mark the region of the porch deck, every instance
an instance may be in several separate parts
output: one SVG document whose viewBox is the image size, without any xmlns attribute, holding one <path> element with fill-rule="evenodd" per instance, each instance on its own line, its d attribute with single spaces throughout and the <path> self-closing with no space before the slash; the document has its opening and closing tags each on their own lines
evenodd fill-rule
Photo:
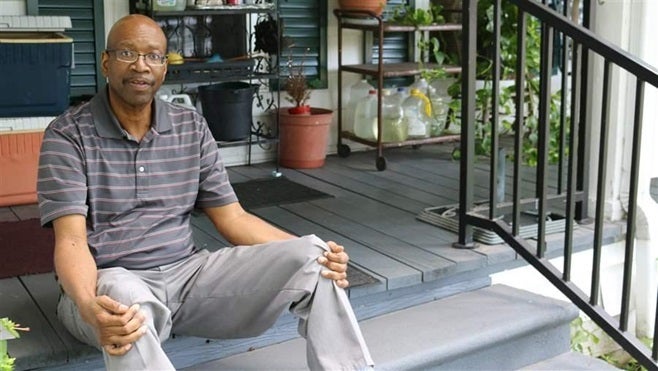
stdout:
<svg viewBox="0 0 658 371">
<path fill-rule="evenodd" d="M 337 241 L 345 245 L 355 266 L 377 278 L 378 282 L 349 289 L 349 294 L 359 320 L 489 285 L 489 274 L 524 264 L 511 249 L 503 245 L 479 245 L 470 250 L 452 248 L 457 236 L 453 232 L 416 220 L 417 214 L 425 208 L 458 203 L 459 163 L 451 159 L 452 145 L 431 145 L 415 149 L 405 147 L 386 150 L 387 170 L 379 173 L 375 168 L 375 155 L 372 151 L 354 153 L 348 158 L 328 157 L 325 166 L 319 169 L 301 170 L 281 169 L 282 173 L 291 180 L 330 194 L 334 197 L 292 204 L 259 208 L 251 212 L 297 235 L 313 233 L 324 239 Z M 45 367 L 49 369 L 87 369 L 102 368 L 102 360 L 98 352 L 73 340 L 54 317 L 54 309 L 58 294 L 52 274 L 42 274 L 0 280 L 0 314 L 33 328 L 20 339 L 9 341 L 9 351 L 17 360 L 18 369 Z M 182 368 L 296 337 L 296 323 L 289 315 L 284 315 L 273 329 L 254 339 L 212 341 L 193 338 L 176 338 L 164 344 L 177 368 Z M 233 183 L 272 176 L 273 163 L 228 168 Z M 194 218 L 195 239 L 199 245 L 225 245 L 205 217 L 199 215 Z M 585 225 L 575 228 L 575 250 L 591 247 L 592 229 Z M 5 220 L 12 217 L 28 218 L 35 216 L 33 206 L 0 209 L 0 216 Z M 488 174 L 484 165 L 476 169 L 476 199 L 485 197 L 488 187 Z M 562 235 L 556 234 L 547 237 L 547 256 L 559 256 L 562 246 Z M 612 223 L 605 231 L 605 240 L 610 242 L 620 237 L 622 228 Z M 532 170 L 528 169 L 528 188 L 533 186 Z"/>
</svg>

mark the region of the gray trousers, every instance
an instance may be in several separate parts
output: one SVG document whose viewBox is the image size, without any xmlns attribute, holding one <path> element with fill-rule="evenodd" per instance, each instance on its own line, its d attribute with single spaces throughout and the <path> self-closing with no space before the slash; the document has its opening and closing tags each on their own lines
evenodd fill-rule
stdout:
<svg viewBox="0 0 658 371">
<path fill-rule="evenodd" d="M 212 253 L 204 250 L 183 261 L 148 270 L 127 270 L 123 268 L 107 268 L 98 270 L 97 295 L 106 295 L 126 305 L 138 303 L 147 316 L 148 330 L 125 356 L 111 356 L 104 352 L 105 366 L 110 370 L 168 370 L 174 368 L 160 345 L 171 333 L 217 339 L 250 337 L 258 335 L 271 327 L 284 310 L 288 309 L 300 319 L 299 332 L 307 341 L 307 364 L 313 370 L 365 369 L 373 363 L 346 294 L 333 281 L 319 276 L 323 267 L 316 260 L 328 246 L 316 236 L 306 236 L 297 239 L 252 246 L 243 246 L 221 249 Z M 58 305 L 58 316 L 68 330 L 78 339 L 102 350 L 92 327 L 82 320 L 75 305 L 69 297 L 62 295 Z"/>
</svg>

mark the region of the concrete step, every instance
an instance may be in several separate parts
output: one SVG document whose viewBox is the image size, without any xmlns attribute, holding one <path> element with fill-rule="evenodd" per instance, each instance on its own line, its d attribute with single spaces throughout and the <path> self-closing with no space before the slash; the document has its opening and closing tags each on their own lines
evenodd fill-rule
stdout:
<svg viewBox="0 0 658 371">
<path fill-rule="evenodd" d="M 361 327 L 376 364 L 376 370 L 425 370 L 429 369 L 492 370 L 515 370 L 569 352 L 569 324 L 578 314 L 577 308 L 571 304 L 502 285 L 494 285 L 362 321 Z M 293 340 L 194 366 L 185 370 L 215 370 L 219 369 L 242 370 L 305 370 L 305 341 L 299 338 Z"/>
<path fill-rule="evenodd" d="M 591 357 L 575 352 L 566 352 L 555 357 L 541 361 L 537 363 L 521 368 L 520 371 L 544 371 L 567 370 L 571 371 L 582 370 L 598 371 L 619 370 L 619 369 L 600 359 Z"/>
</svg>

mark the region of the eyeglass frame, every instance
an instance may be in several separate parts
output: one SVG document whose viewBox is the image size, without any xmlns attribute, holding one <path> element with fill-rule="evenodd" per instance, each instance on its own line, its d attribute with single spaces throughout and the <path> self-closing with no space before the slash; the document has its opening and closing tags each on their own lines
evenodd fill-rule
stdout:
<svg viewBox="0 0 658 371">
<path fill-rule="evenodd" d="M 128 49 L 105 49 L 104 51 L 109 54 L 114 53 L 116 60 L 126 63 L 134 63 L 138 61 L 140 57 L 144 57 L 144 61 L 148 66 L 160 67 L 165 65 L 168 59 L 167 55 L 161 55 L 157 53 L 140 53 L 136 51 Z M 136 54 L 136 58 L 134 60 L 130 61 L 122 59 L 118 56 L 117 52 L 130 52 Z M 157 64 L 148 63 L 153 60 L 148 58 L 149 55 L 154 56 L 159 56 L 161 63 Z"/>
</svg>

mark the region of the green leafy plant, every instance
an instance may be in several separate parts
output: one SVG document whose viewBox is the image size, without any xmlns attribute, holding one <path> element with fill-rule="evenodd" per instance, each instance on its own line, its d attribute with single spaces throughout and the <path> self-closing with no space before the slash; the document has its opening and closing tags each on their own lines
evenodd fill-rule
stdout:
<svg viewBox="0 0 658 371">
<path fill-rule="evenodd" d="M 8 340 L 20 337 L 19 331 L 29 331 L 29 328 L 24 328 L 5 317 L 6 318 L 0 318 L 0 371 L 9 371 L 13 370 L 14 366 L 15 359 L 10 357 L 7 351 L 7 340 Z"/>
<path fill-rule="evenodd" d="M 476 115 L 475 120 L 476 154 L 485 155 L 491 151 L 492 85 L 491 79 L 494 51 L 494 9 L 493 0 L 479 0 L 478 5 L 476 78 L 484 81 L 484 87 L 476 91 Z M 530 166 L 536 166 L 538 158 L 537 147 L 539 136 L 539 104 L 540 90 L 539 81 L 541 34 L 538 19 L 527 16 L 525 33 L 526 39 L 526 61 L 523 72 L 525 83 L 523 90 L 524 98 L 523 139 L 522 156 L 524 163 Z M 500 73 L 501 79 L 514 79 L 516 72 L 516 63 L 519 52 L 517 48 L 518 10 L 510 1 L 501 2 Z M 549 143 L 548 158 L 551 163 L 557 162 L 560 154 L 559 142 L 560 138 L 560 109 L 561 103 L 559 92 L 550 97 Z M 516 89 L 514 85 L 500 89 L 498 111 L 501 121 L 498 132 L 513 133 L 513 115 L 515 111 L 515 97 Z M 461 82 L 459 81 L 449 88 L 449 93 L 453 98 L 450 104 L 447 125 L 459 124 L 460 120 L 458 114 L 461 110 Z M 569 117 L 564 121 L 568 128 Z"/>
<path fill-rule="evenodd" d="M 600 341 L 600 338 L 592 331 L 585 328 L 583 319 L 579 316 L 570 323 L 570 331 L 571 335 L 570 339 L 571 350 L 590 356 L 594 355 L 590 345 L 591 344 L 597 345 Z"/>
<path fill-rule="evenodd" d="M 609 346 L 605 346 L 605 344 L 616 344 L 613 340 L 595 324 L 591 321 L 586 327 L 583 317 L 579 316 L 570 323 L 571 343 L 571 349 L 587 356 L 596 357 L 619 369 L 629 371 L 646 371 L 647 369 L 636 361 L 635 359 L 617 345 L 611 350 Z M 647 337 L 638 339 L 650 349 L 652 347 L 653 339 Z M 601 334 L 599 338 L 597 332 Z"/>
<path fill-rule="evenodd" d="M 431 5 L 429 10 L 417 8 L 409 5 L 399 5 L 393 10 L 393 14 L 389 20 L 391 23 L 414 26 L 416 27 L 421 26 L 425 26 L 445 23 L 445 19 L 442 14 L 443 8 L 441 5 Z"/>
</svg>

